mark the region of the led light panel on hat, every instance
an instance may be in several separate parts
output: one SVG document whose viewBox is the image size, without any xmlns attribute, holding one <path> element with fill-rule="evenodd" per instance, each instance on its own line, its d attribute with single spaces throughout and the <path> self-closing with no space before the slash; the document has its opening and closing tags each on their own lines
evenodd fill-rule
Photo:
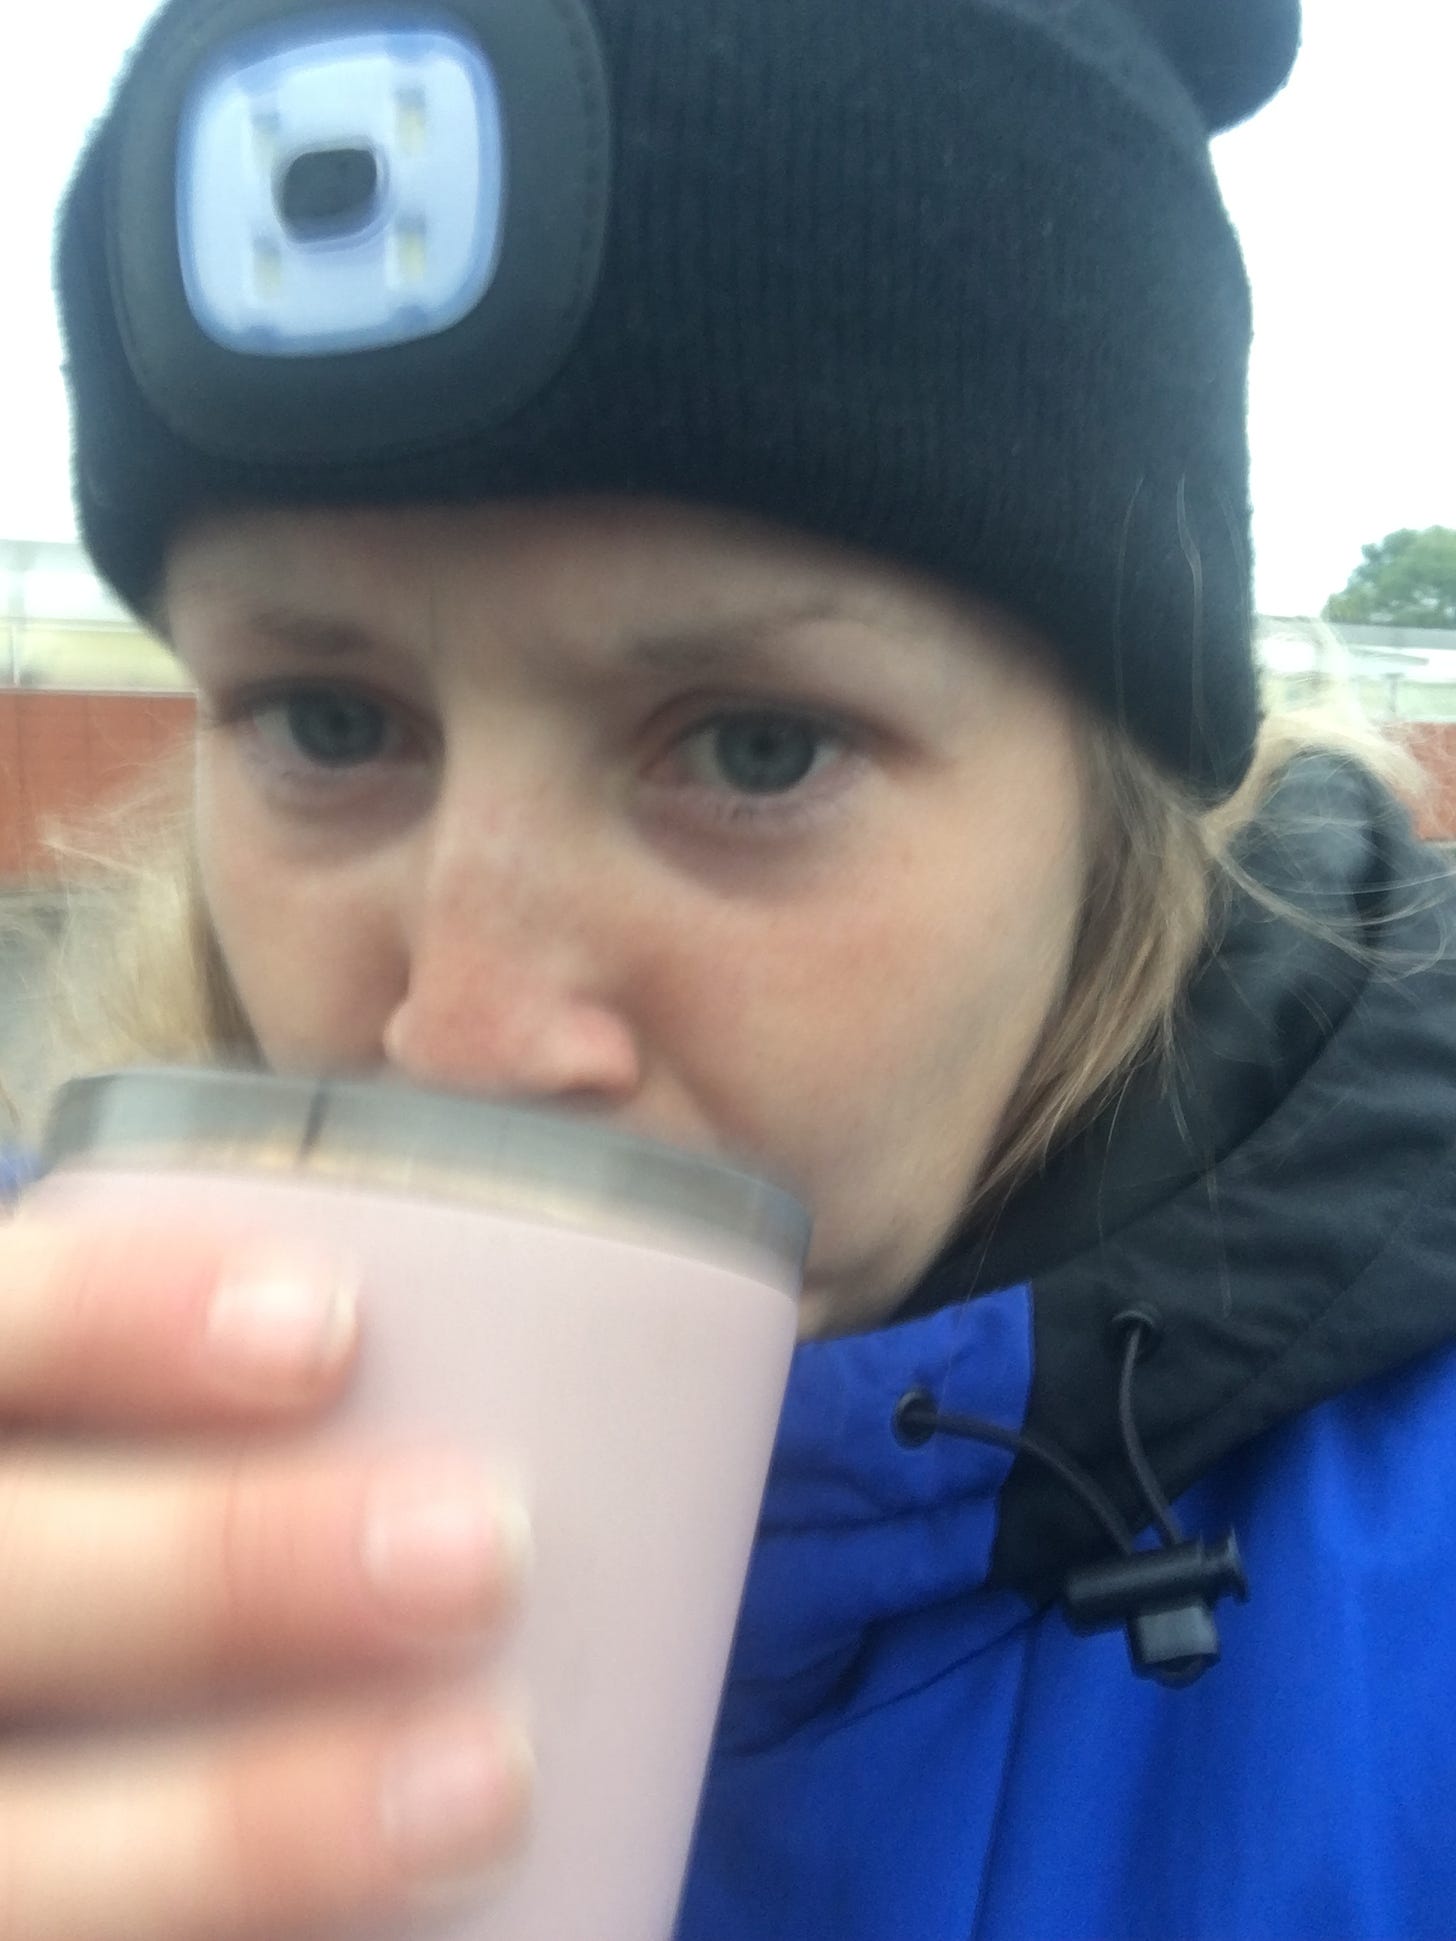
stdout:
<svg viewBox="0 0 1456 1941">
<path fill-rule="evenodd" d="M 278 27 L 220 53 L 197 78 L 183 108 L 178 154 L 179 257 L 188 303 L 202 331 L 225 348 L 261 356 L 308 356 L 383 347 L 429 336 L 460 322 L 484 297 L 498 263 L 504 204 L 503 126 L 499 89 L 482 48 L 454 31 L 419 26 L 417 18 L 401 12 L 397 22 L 349 28 L 329 21 Z"/>
<path fill-rule="evenodd" d="M 118 316 L 132 368 L 154 411 L 178 433 L 205 450 L 237 459 L 346 462 L 488 429 L 546 384 L 570 350 L 594 291 L 606 227 L 609 113 L 603 60 L 590 17 L 576 0 L 464 0 L 448 14 L 414 6 L 280 5 L 278 0 L 226 0 L 206 16 L 174 14 L 117 107 L 112 238 Z"/>
</svg>

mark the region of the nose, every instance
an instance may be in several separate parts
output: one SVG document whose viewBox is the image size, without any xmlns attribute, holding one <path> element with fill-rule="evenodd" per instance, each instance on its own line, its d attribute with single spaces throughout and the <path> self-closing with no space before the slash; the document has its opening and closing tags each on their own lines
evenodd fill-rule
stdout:
<svg viewBox="0 0 1456 1941">
<path fill-rule="evenodd" d="M 573 866 L 570 843 L 485 829 L 478 818 L 462 835 L 434 844 L 407 872 L 413 882 L 401 899 L 406 985 L 384 1028 L 383 1051 L 391 1068 L 416 1083 L 524 1102 L 556 1103 L 597 1110 L 626 1105 L 642 1088 L 643 1060 L 640 1033 L 625 1006 L 627 938 L 586 859 Z"/>
</svg>

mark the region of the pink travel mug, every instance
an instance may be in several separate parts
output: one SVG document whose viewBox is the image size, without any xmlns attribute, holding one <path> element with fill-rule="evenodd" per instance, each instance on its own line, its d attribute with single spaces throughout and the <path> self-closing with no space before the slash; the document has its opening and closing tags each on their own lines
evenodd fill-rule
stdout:
<svg viewBox="0 0 1456 1941">
<path fill-rule="evenodd" d="M 358 1379 L 319 1437 L 453 1446 L 474 1455 L 521 1490 L 531 1514 L 535 1553 L 527 1597 L 509 1644 L 481 1657 L 481 1685 L 525 1711 L 540 1770 L 532 1832 L 522 1860 L 478 1901 L 374 1931 L 401 1941 L 666 1941 L 671 1933 L 794 1338 L 809 1219 L 780 1189 L 739 1169 L 544 1110 L 498 1105 L 398 1086 L 177 1068 L 79 1079 L 59 1095 L 47 1140 L 46 1173 L 27 1201 L 51 1217 L 122 1210 L 132 1219 L 210 1218 L 225 1232 L 325 1242 L 361 1264 L 365 1339 Z"/>
</svg>

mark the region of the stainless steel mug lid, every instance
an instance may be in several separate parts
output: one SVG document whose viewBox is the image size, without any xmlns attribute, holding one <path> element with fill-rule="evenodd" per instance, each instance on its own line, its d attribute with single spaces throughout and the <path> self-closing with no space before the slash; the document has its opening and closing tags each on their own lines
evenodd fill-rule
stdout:
<svg viewBox="0 0 1456 1941">
<path fill-rule="evenodd" d="M 812 1226 L 807 1212 L 790 1193 L 747 1170 L 557 1111 L 429 1091 L 396 1082 L 303 1078 L 216 1068 L 135 1068 L 83 1077 L 63 1086 L 52 1109 L 42 1152 L 47 1171 L 97 1165 L 242 1170 L 348 1183 L 485 1205 L 566 1224 L 632 1230 L 637 1238 L 714 1237 L 767 1251 L 795 1274 L 801 1273 Z"/>
</svg>

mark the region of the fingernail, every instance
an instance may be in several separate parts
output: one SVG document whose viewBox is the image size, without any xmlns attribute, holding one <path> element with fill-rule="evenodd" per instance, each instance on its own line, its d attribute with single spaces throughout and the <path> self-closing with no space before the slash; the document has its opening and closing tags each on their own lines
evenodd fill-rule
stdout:
<svg viewBox="0 0 1456 1941">
<path fill-rule="evenodd" d="M 214 1362 L 230 1380 L 244 1386 L 270 1389 L 312 1386 L 343 1363 L 353 1343 L 358 1325 L 357 1290 L 349 1276 L 308 1267 L 296 1259 L 274 1256 L 241 1261 L 229 1268 L 214 1293 L 207 1326 L 207 1348 Z"/>
<path fill-rule="evenodd" d="M 418 1729 L 397 1748 L 385 1768 L 380 1794 L 380 1821 L 387 1840 L 400 1866 L 417 1881 L 466 1885 L 498 1865 L 515 1843 L 525 1819 L 533 1765 L 523 1739 L 496 1719 L 440 1718 Z"/>
<path fill-rule="evenodd" d="M 524 1575 L 530 1544 L 529 1522 L 523 1505 L 459 1466 L 430 1463 L 411 1471 L 389 1473 L 376 1483 L 367 1502 L 362 1541 L 363 1566 L 380 1606 L 396 1621 L 429 1628 L 475 1626 L 486 1622 Z"/>
</svg>

